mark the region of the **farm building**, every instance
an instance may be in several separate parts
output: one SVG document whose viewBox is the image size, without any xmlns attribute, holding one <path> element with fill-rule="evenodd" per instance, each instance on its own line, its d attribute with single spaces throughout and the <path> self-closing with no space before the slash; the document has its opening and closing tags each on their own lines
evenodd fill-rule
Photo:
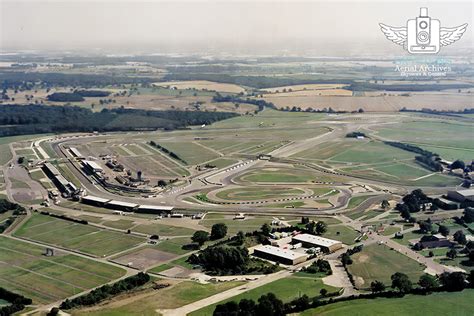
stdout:
<svg viewBox="0 0 474 316">
<path fill-rule="evenodd" d="M 447 199 L 441 198 L 439 198 L 437 203 L 440 208 L 444 210 L 451 210 L 456 209 L 459 207 L 458 203 Z"/>
<path fill-rule="evenodd" d="M 465 190 L 460 190 L 448 191 L 447 196 L 449 199 L 460 202 L 470 201 L 474 201 L 474 189 L 467 189 Z"/>
<path fill-rule="evenodd" d="M 302 243 L 303 247 L 308 248 L 315 248 L 320 247 L 323 252 L 330 253 L 342 248 L 342 243 L 339 241 L 321 237 L 309 234 L 299 234 L 292 237 L 292 243 Z"/>
<path fill-rule="evenodd" d="M 253 255 L 258 257 L 287 265 L 293 265 L 304 262 L 308 259 L 306 254 L 299 253 L 289 250 L 267 245 L 263 245 L 255 248 L 253 254 Z"/>
<path fill-rule="evenodd" d="M 138 205 L 138 204 L 120 201 L 114 200 L 112 200 L 104 204 L 108 208 L 117 209 L 115 210 L 131 211 L 135 209 Z"/>
<path fill-rule="evenodd" d="M 454 244 L 450 241 L 444 236 L 440 234 L 439 234 L 429 236 L 427 235 L 420 238 L 419 244 L 424 248 L 431 248 L 446 247 L 450 247 Z"/>
<path fill-rule="evenodd" d="M 96 206 L 103 206 L 111 199 L 102 198 L 94 196 L 89 195 L 81 197 L 81 202 L 87 204 L 88 204 Z"/>
<path fill-rule="evenodd" d="M 136 212 L 143 213 L 158 213 L 156 214 L 163 213 L 169 213 L 175 208 L 172 206 L 167 206 L 145 205 L 141 205 L 137 208 Z"/>
<path fill-rule="evenodd" d="M 84 166 L 90 171 L 94 173 L 99 173 L 103 171 L 103 168 L 95 162 L 93 161 L 88 160 L 84 160 Z"/>
</svg>

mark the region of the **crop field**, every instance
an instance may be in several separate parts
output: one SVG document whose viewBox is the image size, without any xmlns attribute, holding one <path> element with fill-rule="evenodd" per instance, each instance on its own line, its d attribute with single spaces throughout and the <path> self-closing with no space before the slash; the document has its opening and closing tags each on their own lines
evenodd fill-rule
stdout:
<svg viewBox="0 0 474 316">
<path fill-rule="evenodd" d="M 366 288 L 370 287 L 370 283 L 376 280 L 380 281 L 386 284 L 391 284 L 390 276 L 396 272 L 402 272 L 408 275 L 413 282 L 417 282 L 419 277 L 423 274 L 424 267 L 415 261 L 383 245 L 377 245 L 373 245 L 365 246 L 362 251 L 351 256 L 353 260 L 352 264 L 348 266 L 348 270 L 353 276 L 357 287 L 362 288 Z"/>
<path fill-rule="evenodd" d="M 88 225 L 79 224 L 61 219 L 57 219 L 46 215 L 35 214 L 21 227 L 15 233 L 16 236 L 79 251 L 96 256 L 107 256 L 130 248 L 144 242 L 143 238 L 98 228 Z"/>
<path fill-rule="evenodd" d="M 284 91 L 288 91 L 290 90 L 294 92 L 299 91 L 321 90 L 333 89 L 337 89 L 345 87 L 345 85 L 343 84 L 305 84 L 301 85 L 296 85 L 286 86 L 271 88 L 262 89 L 262 91 L 265 91 L 271 93 L 280 93 Z"/>
<path fill-rule="evenodd" d="M 408 96 L 395 95 L 367 96 L 338 96 L 330 95 L 326 96 L 322 95 L 312 96 L 293 96 L 289 97 L 285 96 L 281 97 L 277 94 L 268 94 L 264 95 L 264 100 L 274 103 L 277 108 L 293 107 L 294 106 L 299 107 L 303 110 L 310 108 L 316 109 L 331 108 L 335 110 L 344 111 L 350 111 L 357 110 L 361 108 L 367 112 L 391 112 L 398 111 L 404 107 L 411 109 L 436 108 L 440 110 L 461 110 L 472 107 L 472 96 L 466 95 L 459 95 L 456 93 L 446 93 L 444 94 L 416 94 Z"/>
<path fill-rule="evenodd" d="M 204 90 L 221 92 L 238 93 L 243 92 L 246 90 L 238 85 L 232 84 L 220 83 L 202 80 L 197 80 L 193 81 L 180 81 L 162 82 L 154 83 L 155 86 L 167 87 L 179 89 Z"/>
<path fill-rule="evenodd" d="M 349 90 L 337 88 L 331 89 L 321 89 L 303 90 L 288 92 L 281 92 L 274 94 L 265 96 L 268 101 L 272 102 L 271 100 L 276 97 L 277 99 L 287 97 L 285 98 L 302 97 L 327 96 L 352 96 L 353 92 Z"/>
<path fill-rule="evenodd" d="M 292 276 L 287 278 L 281 279 L 243 293 L 235 296 L 231 299 L 226 300 L 219 302 L 220 305 L 229 301 L 234 301 L 238 302 L 243 299 L 251 299 L 257 302 L 259 297 L 270 292 L 275 294 L 280 299 L 284 302 L 288 302 L 296 298 L 301 295 L 306 294 L 311 298 L 320 295 L 320 290 L 324 288 L 328 291 L 328 293 L 337 291 L 338 289 L 328 285 L 324 285 L 321 280 L 312 276 L 308 277 Z M 189 314 L 191 316 L 200 316 L 211 315 L 217 304 L 213 304 L 202 309 L 196 311 Z"/>
<path fill-rule="evenodd" d="M 391 298 L 363 299 L 337 303 L 313 309 L 306 310 L 300 314 L 304 316 L 319 315 L 324 316 L 344 316 L 349 314 L 357 316 L 372 315 L 382 315 L 386 316 L 393 315 L 411 315 L 415 316 L 440 315 L 466 316 L 474 313 L 474 309 L 472 305 L 474 298 L 474 290 L 470 289 L 460 292 L 451 292 L 435 293 L 426 296 L 422 295 L 408 295 L 401 298 Z"/>
<path fill-rule="evenodd" d="M 25 242 L 14 240 L 4 237 L 0 237 L 0 278 L 2 286 L 12 291 L 20 293 L 32 299 L 34 303 L 40 303 L 44 304 L 53 302 L 108 282 L 124 275 L 125 270 L 114 266 L 58 251 L 51 257 L 44 256 L 44 248 Z"/>
</svg>

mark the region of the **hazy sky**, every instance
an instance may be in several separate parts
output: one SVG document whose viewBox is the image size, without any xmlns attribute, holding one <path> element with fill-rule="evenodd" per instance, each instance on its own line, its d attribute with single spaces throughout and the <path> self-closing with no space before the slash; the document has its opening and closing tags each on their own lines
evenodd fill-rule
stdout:
<svg viewBox="0 0 474 316">
<path fill-rule="evenodd" d="M 455 26 L 465 23 L 471 24 L 459 45 L 472 48 L 473 18 L 473 1 L 467 1 L 333 1 L 218 1 L 117 1 L 65 0 L 61 1 L 31 0 L 0 0 L 0 46 L 3 51 L 14 49 L 60 50 L 89 49 L 100 49 L 122 51 L 156 51 L 221 49 L 250 51 L 255 50 L 302 50 L 334 45 L 342 49 L 347 43 L 351 43 L 351 49 L 365 49 L 374 44 L 383 49 L 395 45 L 385 39 L 378 26 L 379 22 L 397 26 L 404 26 L 407 19 L 417 17 L 420 6 L 427 6 L 431 17 L 440 19 L 443 26 Z"/>
</svg>

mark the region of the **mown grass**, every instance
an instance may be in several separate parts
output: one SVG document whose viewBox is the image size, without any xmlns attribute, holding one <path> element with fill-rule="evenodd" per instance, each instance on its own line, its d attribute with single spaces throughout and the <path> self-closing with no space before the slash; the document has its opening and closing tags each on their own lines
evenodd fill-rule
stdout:
<svg viewBox="0 0 474 316">
<path fill-rule="evenodd" d="M 474 314 L 474 306 L 472 303 L 474 300 L 474 290 L 465 290 L 462 292 L 451 292 L 435 293 L 427 296 L 417 295 L 408 295 L 402 298 L 384 298 L 355 300 L 337 303 L 305 311 L 300 314 L 303 316 L 310 316 L 314 315 L 327 316 L 344 316 L 349 315 L 358 316 L 375 315 L 384 316 L 407 315 L 416 316 L 439 315 L 465 316 Z"/>
</svg>

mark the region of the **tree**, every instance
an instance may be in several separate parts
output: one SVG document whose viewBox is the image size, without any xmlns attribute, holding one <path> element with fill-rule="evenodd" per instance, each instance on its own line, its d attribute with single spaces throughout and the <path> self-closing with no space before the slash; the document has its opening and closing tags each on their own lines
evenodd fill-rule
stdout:
<svg viewBox="0 0 474 316">
<path fill-rule="evenodd" d="M 457 160 L 453 162 L 450 167 L 452 169 L 450 170 L 459 169 L 463 169 L 465 168 L 465 164 L 464 162 L 460 160 Z"/>
<path fill-rule="evenodd" d="M 389 200 L 386 200 L 384 199 L 381 204 L 382 209 L 387 209 L 390 205 L 388 201 Z"/>
<path fill-rule="evenodd" d="M 322 221 L 318 221 L 316 224 L 315 228 L 315 232 L 317 235 L 321 235 L 325 233 L 327 230 L 327 225 L 326 223 Z"/>
<path fill-rule="evenodd" d="M 418 282 L 418 283 L 422 288 L 429 289 L 433 289 L 439 287 L 439 283 L 437 278 L 434 276 L 427 274 L 423 274 L 420 278 Z"/>
<path fill-rule="evenodd" d="M 158 180 L 157 185 L 162 188 L 166 186 L 167 184 L 168 183 L 164 180 L 160 180 L 162 179 Z"/>
<path fill-rule="evenodd" d="M 353 262 L 349 254 L 345 253 L 341 256 L 341 261 L 343 265 L 349 265 L 353 263 Z"/>
<path fill-rule="evenodd" d="M 454 249 L 450 249 L 446 254 L 446 256 L 452 260 L 455 258 L 456 258 L 457 254 L 457 251 Z"/>
<path fill-rule="evenodd" d="M 443 286 L 448 291 L 462 291 L 466 286 L 466 277 L 464 273 L 460 272 L 456 272 L 450 273 L 446 272 L 440 275 L 440 281 Z"/>
<path fill-rule="evenodd" d="M 466 207 L 464 211 L 462 219 L 467 223 L 471 223 L 474 222 L 474 208 L 470 207 Z"/>
<path fill-rule="evenodd" d="M 225 237 L 227 233 L 227 226 L 223 223 L 217 223 L 213 225 L 211 229 L 211 234 L 210 238 L 213 240 L 220 239 Z"/>
<path fill-rule="evenodd" d="M 198 243 L 200 247 L 201 246 L 207 241 L 209 240 L 209 233 L 205 231 L 199 230 L 200 231 L 196 231 L 191 238 L 192 241 Z"/>
<path fill-rule="evenodd" d="M 471 270 L 467 278 L 467 279 L 469 283 L 471 288 L 473 288 L 474 286 L 474 270 Z"/>
<path fill-rule="evenodd" d="M 268 236 L 269 236 L 271 232 L 271 228 L 269 224 L 267 223 L 266 223 L 262 225 L 261 230 L 263 234 L 263 235 Z"/>
<path fill-rule="evenodd" d="M 430 207 L 430 211 L 434 212 L 438 210 L 439 208 L 436 204 L 432 203 Z"/>
<path fill-rule="evenodd" d="M 214 316 L 224 316 L 233 315 L 237 316 L 239 314 L 239 310 L 240 310 L 239 306 L 236 302 L 232 301 L 222 304 L 217 305 L 213 313 Z"/>
<path fill-rule="evenodd" d="M 432 223 L 427 221 L 423 221 L 419 223 L 420 231 L 420 232 L 425 233 L 427 233 L 431 231 L 432 229 Z"/>
<path fill-rule="evenodd" d="M 448 227 L 443 225 L 439 225 L 438 233 L 439 233 L 446 237 L 447 236 L 449 235 L 449 231 L 450 232 Z"/>
<path fill-rule="evenodd" d="M 239 307 L 240 311 L 239 312 L 239 316 L 251 316 L 255 315 L 255 312 L 256 304 L 253 300 L 249 299 L 241 299 L 239 303 Z"/>
<path fill-rule="evenodd" d="M 457 230 L 453 235 L 453 239 L 457 242 L 462 245 L 465 245 L 467 242 L 466 236 L 462 230 Z"/>
<path fill-rule="evenodd" d="M 309 223 L 310 219 L 309 221 L 309 217 L 302 217 L 301 220 L 301 224 L 305 225 Z"/>
<path fill-rule="evenodd" d="M 324 297 L 325 297 L 328 291 L 326 290 L 328 289 L 322 288 L 320 291 L 320 295 Z"/>
<path fill-rule="evenodd" d="M 256 315 L 277 316 L 283 316 L 285 315 L 284 306 L 283 302 L 276 297 L 273 293 L 269 293 L 265 295 L 262 295 L 258 300 L 258 304 L 256 308 Z"/>
<path fill-rule="evenodd" d="M 401 293 L 408 293 L 412 288 L 412 282 L 411 282 L 406 274 L 398 272 L 397 272 L 391 276 L 392 283 L 391 287 L 398 290 Z"/>
<path fill-rule="evenodd" d="M 309 297 L 305 294 L 291 301 L 291 305 L 293 305 L 297 311 L 302 311 L 310 308 L 311 304 L 311 301 Z"/>
<path fill-rule="evenodd" d="M 470 251 L 468 255 L 469 259 L 470 262 L 473 263 L 474 263 L 474 251 Z M 473 269 L 472 271 L 474 271 Z"/>
<path fill-rule="evenodd" d="M 376 280 L 372 282 L 371 283 L 371 289 L 372 293 L 379 293 L 385 291 L 386 286 L 385 285 L 383 282 Z"/>
<path fill-rule="evenodd" d="M 243 244 L 245 240 L 245 236 L 243 232 L 241 231 L 239 231 L 236 235 L 236 242 L 238 245 L 242 245 Z"/>
</svg>

